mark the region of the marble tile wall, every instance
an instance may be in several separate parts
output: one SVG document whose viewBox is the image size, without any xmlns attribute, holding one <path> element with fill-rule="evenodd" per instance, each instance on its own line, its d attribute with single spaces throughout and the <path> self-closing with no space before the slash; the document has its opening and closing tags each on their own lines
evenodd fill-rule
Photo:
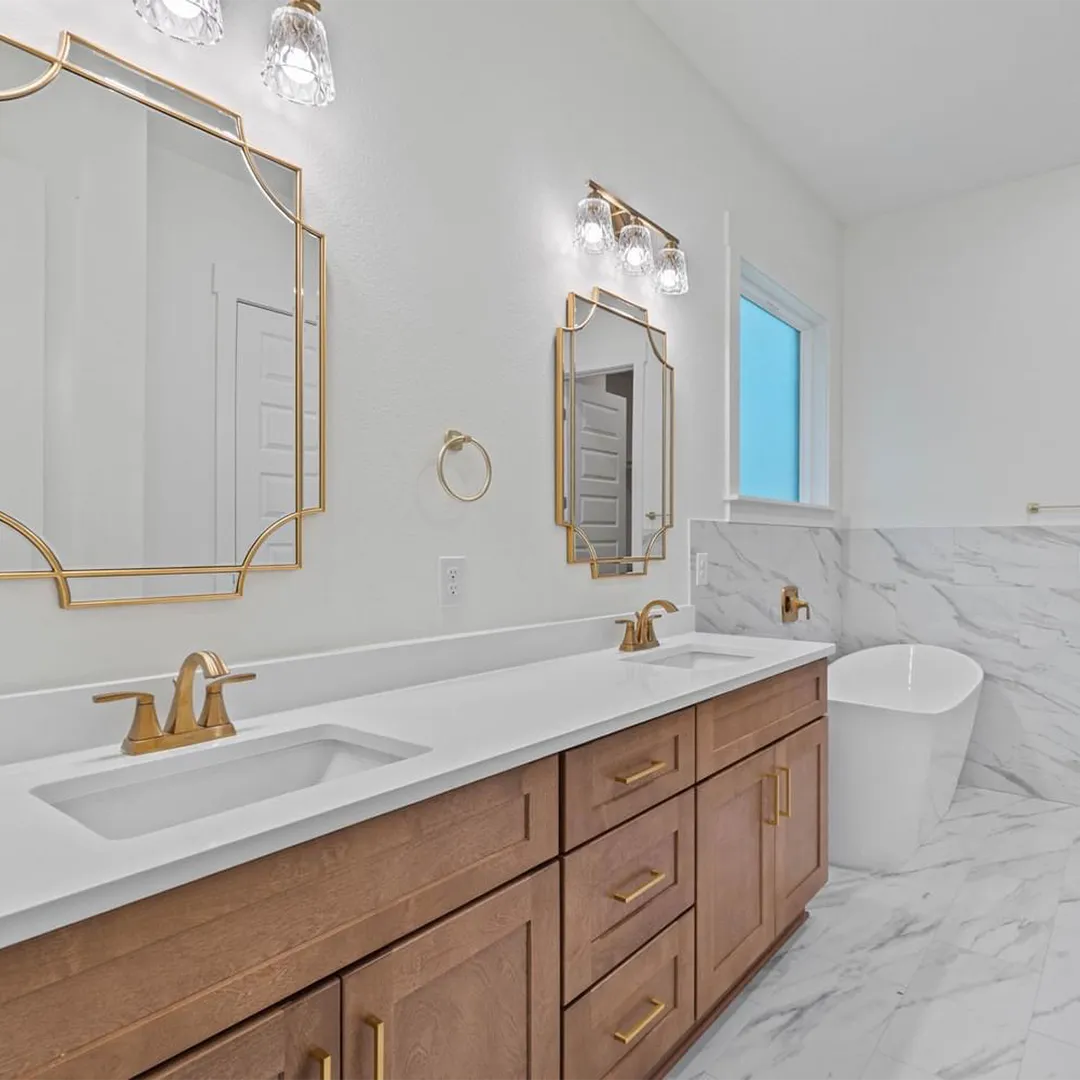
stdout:
<svg viewBox="0 0 1080 1080">
<path fill-rule="evenodd" d="M 1080 527 L 920 528 L 834 530 L 696 521 L 691 524 L 691 550 L 709 552 L 709 584 L 693 587 L 699 629 L 837 640 L 842 652 L 893 642 L 917 641 L 954 648 L 977 659 L 987 676 L 962 783 L 1080 805 Z M 778 588 L 790 579 L 814 606 L 814 619 L 792 628 L 779 622 Z"/>
</svg>

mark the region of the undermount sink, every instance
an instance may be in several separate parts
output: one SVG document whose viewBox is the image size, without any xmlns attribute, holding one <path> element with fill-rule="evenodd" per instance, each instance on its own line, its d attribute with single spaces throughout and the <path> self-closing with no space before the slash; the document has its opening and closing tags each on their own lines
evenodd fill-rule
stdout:
<svg viewBox="0 0 1080 1080">
<path fill-rule="evenodd" d="M 380 768 L 428 752 L 430 748 L 333 725 L 326 725 L 238 742 L 227 740 L 189 751 L 163 751 L 158 758 L 107 771 L 36 787 L 32 794 L 107 840 L 130 839 Z"/>
<path fill-rule="evenodd" d="M 653 655 L 632 655 L 626 658 L 636 662 L 689 670 L 713 670 L 738 666 L 754 658 L 753 654 L 730 652 L 718 649 L 707 649 L 695 646 L 688 646 L 683 648 Z"/>
</svg>

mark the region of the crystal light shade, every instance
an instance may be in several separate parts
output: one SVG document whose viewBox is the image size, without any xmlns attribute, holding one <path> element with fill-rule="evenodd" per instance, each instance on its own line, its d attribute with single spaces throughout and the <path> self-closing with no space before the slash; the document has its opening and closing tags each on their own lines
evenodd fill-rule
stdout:
<svg viewBox="0 0 1080 1080">
<path fill-rule="evenodd" d="M 169 36 L 192 44 L 205 45 L 213 44 L 220 40 L 224 31 L 221 0 L 133 0 L 136 12 L 153 28 Z"/>
<path fill-rule="evenodd" d="M 332 103 L 336 94 L 326 33 L 318 14 L 321 6 L 314 0 L 293 0 L 289 5 L 278 8 L 272 15 L 270 35 L 262 77 L 267 87 L 286 100 L 305 105 L 324 106 Z"/>
<path fill-rule="evenodd" d="M 605 199 L 595 196 L 590 196 L 581 200 L 578 205 L 574 235 L 575 246 L 589 253 L 596 254 L 611 250 L 615 245 L 615 239 L 610 205 Z"/>
<path fill-rule="evenodd" d="M 650 230 L 643 224 L 626 224 L 620 231 L 618 239 L 617 261 L 620 269 L 625 273 L 637 276 L 646 274 L 652 269 L 653 263 L 652 241 Z"/>
<path fill-rule="evenodd" d="M 670 242 L 661 252 L 657 258 L 653 278 L 656 291 L 663 294 L 682 295 L 688 291 L 687 263 L 685 253 Z"/>
</svg>

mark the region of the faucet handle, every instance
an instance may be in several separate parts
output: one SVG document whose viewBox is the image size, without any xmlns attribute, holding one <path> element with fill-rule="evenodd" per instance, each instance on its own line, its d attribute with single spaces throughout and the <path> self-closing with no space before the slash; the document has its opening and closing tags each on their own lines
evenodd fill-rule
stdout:
<svg viewBox="0 0 1080 1080">
<path fill-rule="evenodd" d="M 647 644 L 659 644 L 653 624 L 655 620 L 663 617 L 662 613 L 650 613 L 646 621 L 645 632 L 645 640 Z"/>
<path fill-rule="evenodd" d="M 122 751 L 129 754 L 138 754 L 155 748 L 162 736 L 162 731 L 158 720 L 154 695 L 143 691 L 111 692 L 93 695 L 93 703 L 108 703 L 126 700 L 135 700 L 136 704 L 134 716 L 129 731 L 122 744 Z"/>
<path fill-rule="evenodd" d="M 214 730 L 222 736 L 234 734 L 235 729 L 228 715 L 223 695 L 224 686 L 231 683 L 249 682 L 257 677 L 255 673 L 239 673 L 224 676 L 207 682 L 205 690 L 205 701 L 197 723 L 200 727 Z"/>
<path fill-rule="evenodd" d="M 623 640 L 619 647 L 621 651 L 634 651 L 636 639 L 635 635 L 636 629 L 636 619 L 623 618 L 615 620 L 616 624 L 625 626 L 625 628 Z"/>
</svg>

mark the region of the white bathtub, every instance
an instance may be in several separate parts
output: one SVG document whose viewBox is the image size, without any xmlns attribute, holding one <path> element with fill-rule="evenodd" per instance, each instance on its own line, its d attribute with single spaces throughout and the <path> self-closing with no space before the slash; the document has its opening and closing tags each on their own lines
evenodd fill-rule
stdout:
<svg viewBox="0 0 1080 1080">
<path fill-rule="evenodd" d="M 983 680 L 983 669 L 973 660 L 952 650 L 926 645 L 887 645 L 850 654 L 833 663 L 829 670 L 830 862 L 850 868 L 887 870 L 900 868 L 930 833 L 951 804 L 972 731 Z"/>
</svg>

